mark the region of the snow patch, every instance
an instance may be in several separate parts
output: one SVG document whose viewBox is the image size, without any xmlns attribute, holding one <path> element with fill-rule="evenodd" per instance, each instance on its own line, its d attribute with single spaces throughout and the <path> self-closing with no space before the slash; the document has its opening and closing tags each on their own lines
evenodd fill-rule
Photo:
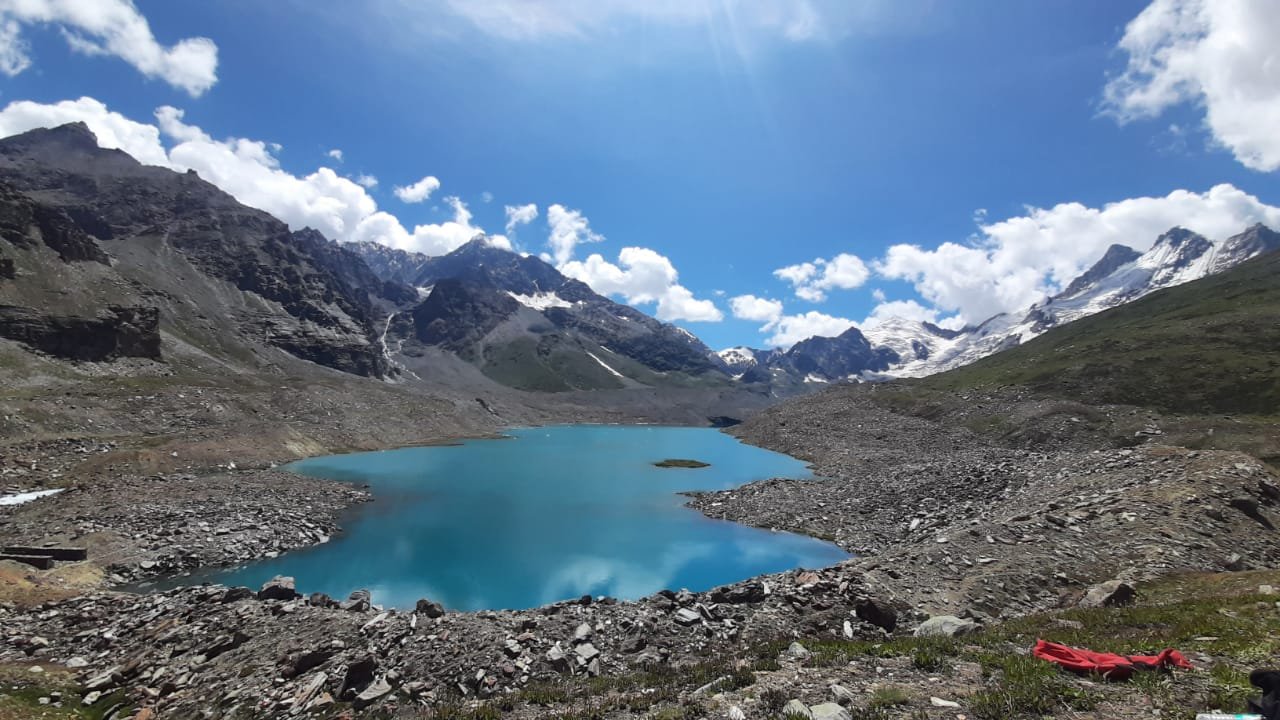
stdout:
<svg viewBox="0 0 1280 720">
<path fill-rule="evenodd" d="M 39 498 L 56 494 L 62 492 L 63 488 L 55 489 L 36 491 L 0 496 L 0 506 L 7 506 L 23 504 L 33 501 Z"/>
<path fill-rule="evenodd" d="M 428 297 L 431 293 L 434 288 L 434 284 L 430 286 L 424 286 L 416 287 L 415 290 L 417 291 L 419 299 L 424 299 Z"/>
<path fill-rule="evenodd" d="M 511 292 L 507 294 L 522 304 L 533 309 L 541 311 L 555 307 L 568 308 L 573 306 L 573 304 L 561 298 L 554 292 L 549 292 L 539 293 L 532 295 L 524 295 Z"/>
<path fill-rule="evenodd" d="M 808 374 L 803 382 L 810 383 L 828 383 L 831 382 L 827 379 L 815 374 Z"/>
<path fill-rule="evenodd" d="M 626 377 L 606 363 L 600 358 L 590 351 L 586 351 L 588 355 L 604 368 L 618 378 L 624 378 Z"/>
</svg>

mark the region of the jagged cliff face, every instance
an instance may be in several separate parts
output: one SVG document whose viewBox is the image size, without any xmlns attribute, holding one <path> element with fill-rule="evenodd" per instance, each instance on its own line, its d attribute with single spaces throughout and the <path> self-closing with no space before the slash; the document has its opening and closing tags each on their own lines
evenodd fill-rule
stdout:
<svg viewBox="0 0 1280 720">
<path fill-rule="evenodd" d="M 597 294 L 581 282 L 566 277 L 544 261 L 491 246 L 482 235 L 449 254 L 432 258 L 371 244 L 353 244 L 352 249 L 387 280 L 401 279 L 415 287 L 425 298 L 408 312 L 412 323 L 392 323 L 389 336 L 399 350 L 391 358 L 415 373 L 415 354 L 425 347 L 444 349 L 471 364 L 493 380 L 523 390 L 553 391 L 625 388 L 640 385 L 727 384 L 730 378 L 709 358 L 711 351 L 691 334 Z"/>
<path fill-rule="evenodd" d="M 6 298 L 37 311 L 54 285 L 85 274 L 88 283 L 68 288 L 58 303 L 67 309 L 65 317 L 96 318 L 106 305 L 137 304 L 158 309 L 160 326 L 213 353 L 264 343 L 311 362 L 358 375 L 383 376 L 391 369 L 376 341 L 384 305 L 415 295 L 409 288 L 385 283 L 368 271 L 357 256 L 311 231 L 294 232 L 270 215 L 243 205 L 194 174 L 141 165 L 122 151 L 102 149 L 85 125 L 36 130 L 0 141 L 0 235 L 8 246 L 0 254 L 15 262 L 14 280 Z M 74 268 L 67 277 L 37 252 L 36 239 L 67 263 L 95 262 L 111 268 L 96 273 Z M 88 326 L 53 322 L 64 329 Z"/>
</svg>

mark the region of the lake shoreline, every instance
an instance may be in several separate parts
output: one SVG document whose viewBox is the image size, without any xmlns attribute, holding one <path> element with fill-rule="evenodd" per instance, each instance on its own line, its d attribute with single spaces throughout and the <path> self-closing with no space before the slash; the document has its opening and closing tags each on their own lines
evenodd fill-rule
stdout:
<svg viewBox="0 0 1280 720">
<path fill-rule="evenodd" d="M 176 669 L 175 682 L 147 704 L 179 717 L 213 706 L 225 711 L 251 701 L 257 717 L 277 716 L 300 702 L 318 712 L 331 705 L 305 688 L 319 677 L 337 703 L 351 702 L 335 679 L 361 670 L 372 656 L 376 677 L 396 676 L 395 690 L 377 703 L 404 707 L 494 701 L 527 688 L 576 683 L 594 675 L 626 677 L 652 666 L 677 667 L 771 647 L 782 669 L 804 665 L 775 644 L 779 638 L 884 640 L 889 617 L 900 635 L 936 613 L 966 615 L 986 624 L 1075 601 L 1091 583 L 1114 577 L 1116 567 L 1082 551 L 1068 524 L 1114 517 L 1128 536 L 1150 531 L 1155 518 L 1168 521 L 1149 500 L 1117 495 L 1106 507 L 1140 508 L 1133 522 L 1102 513 L 1087 521 L 1043 507 L 1086 486 L 1052 482 L 1050 469 L 1072 468 L 1101 487 L 1147 493 L 1152 484 L 1237 476 L 1242 487 L 1268 476 L 1265 469 L 1237 454 L 1107 450 L 1048 455 L 992 447 L 966 436 L 957 447 L 948 431 L 868 406 L 864 422 L 915 453 L 910 459 L 860 439 L 861 455 L 844 462 L 847 446 L 830 445 L 831 429 L 794 430 L 775 421 L 749 423 L 731 433 L 753 445 L 786 452 L 815 466 L 812 480 L 766 480 L 726 491 L 690 494 L 688 504 L 708 517 L 819 536 L 821 532 L 860 556 L 828 568 L 771 574 L 702 593 L 661 593 L 632 602 L 564 602 L 526 611 L 437 612 L 427 606 L 413 611 L 342 610 L 282 594 L 255 598 L 257 588 L 194 587 L 139 597 L 89 586 L 57 604 L 57 614 L 0 603 L 0 663 L 35 660 L 56 665 L 77 658 L 93 658 L 81 681 L 144 658 L 133 670 L 106 678 L 103 690 L 146 688 L 157 663 Z M 279 527 L 299 505 L 327 502 L 337 517 L 363 501 L 359 494 L 334 493 L 345 484 L 266 469 L 224 471 L 181 482 L 169 476 L 138 484 L 118 497 L 122 508 L 145 497 L 156 503 L 206 500 L 218 507 L 239 494 L 251 505 L 261 484 L 291 478 L 302 500 L 273 503 L 263 525 Z M 978 487 L 962 462 L 1050 481 L 1036 492 L 964 507 Z M 53 525 L 86 510 L 54 512 L 76 496 L 86 508 L 111 499 L 81 489 L 19 507 L 23 523 Z M 1218 563 L 1216 545 L 1185 549 L 1177 567 L 1206 568 Z M 1132 581 L 1148 577 L 1157 560 L 1130 553 Z M 896 487 L 903 473 L 928 480 L 906 496 Z M 940 514 L 925 502 L 929 496 L 946 497 L 958 509 Z M 169 633 L 165 659 L 149 658 L 162 631 Z M 235 544 L 211 525 L 211 544 Z M 167 515 L 170 529 L 190 524 L 178 514 Z M 1019 529 L 1014 536 L 971 521 Z M 1234 527 L 1219 540 L 1251 536 Z M 1059 568 L 1065 580 L 1045 576 L 1046 568 Z M 1066 548 L 1079 557 L 1055 556 L 1054 547 Z M 91 616 L 95 634 L 85 635 L 85 616 Z M 96 638 L 104 631 L 114 639 L 104 647 Z M 961 482 L 953 487 L 938 484 L 953 475 Z M 26 639 L 34 636 L 49 644 L 35 648 Z M 152 618 L 150 626 L 136 629 L 140 617 Z M 319 541 L 289 540 L 304 548 Z M 689 687 L 680 698 L 697 697 Z"/>
</svg>

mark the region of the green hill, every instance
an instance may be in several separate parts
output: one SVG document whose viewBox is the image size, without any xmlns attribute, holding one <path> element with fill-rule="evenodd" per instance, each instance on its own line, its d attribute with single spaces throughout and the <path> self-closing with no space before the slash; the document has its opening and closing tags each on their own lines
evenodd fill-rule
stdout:
<svg viewBox="0 0 1280 720">
<path fill-rule="evenodd" d="M 1058 327 L 1033 340 L 961 368 L 921 380 L 922 387 L 939 390 L 960 390 L 1020 386 L 1041 394 L 1093 403 L 1131 404 L 1184 414 L 1221 414 L 1280 415 L 1280 253 L 1270 253 L 1217 275 L 1153 293 L 1137 301 Z"/>
</svg>

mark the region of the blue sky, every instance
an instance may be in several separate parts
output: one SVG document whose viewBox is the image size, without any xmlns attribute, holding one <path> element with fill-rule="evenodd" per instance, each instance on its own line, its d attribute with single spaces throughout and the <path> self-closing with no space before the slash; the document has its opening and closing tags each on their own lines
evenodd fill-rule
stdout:
<svg viewBox="0 0 1280 720">
<path fill-rule="evenodd" d="M 118 145 L 176 167 L 193 167 L 244 201 L 342 239 L 368 239 L 439 252 L 480 227 L 524 251 L 542 254 L 600 290 L 689 329 L 713 346 L 781 344 L 896 314 L 960 325 L 1021 307 L 1067 282 L 1115 240 L 1143 249 L 1172 224 L 1184 224 L 1214 237 L 1276 215 L 1280 150 L 1268 138 L 1279 114 L 1280 78 L 1262 74 L 1198 76 L 1188 66 L 1234 67 L 1274 56 L 1267 30 L 1280 24 L 1266 0 L 1242 0 L 1258 17 L 1222 17 L 1196 0 L 986 0 L 977 3 L 796 0 L 658 0 L 436 1 L 378 0 L 360 5 L 324 0 L 190 2 L 106 0 L 49 0 L 47 13 L 37 16 L 0 0 L 0 104 L 31 101 L 0 112 L 0 130 L 11 133 L 52 118 L 116 124 Z M 1225 50 L 1214 39 L 1243 25 L 1261 36 Z M 506 208 L 533 203 L 538 217 L 507 230 Z M 428 177 L 424 201 L 406 203 L 394 191 Z M 137 48 L 140 19 L 158 52 L 122 50 L 121 37 Z M 155 139 L 123 121 L 161 128 Z M 205 37 L 201 43 L 173 53 L 176 44 Z M 370 189 L 349 181 L 376 176 Z"/>
</svg>

